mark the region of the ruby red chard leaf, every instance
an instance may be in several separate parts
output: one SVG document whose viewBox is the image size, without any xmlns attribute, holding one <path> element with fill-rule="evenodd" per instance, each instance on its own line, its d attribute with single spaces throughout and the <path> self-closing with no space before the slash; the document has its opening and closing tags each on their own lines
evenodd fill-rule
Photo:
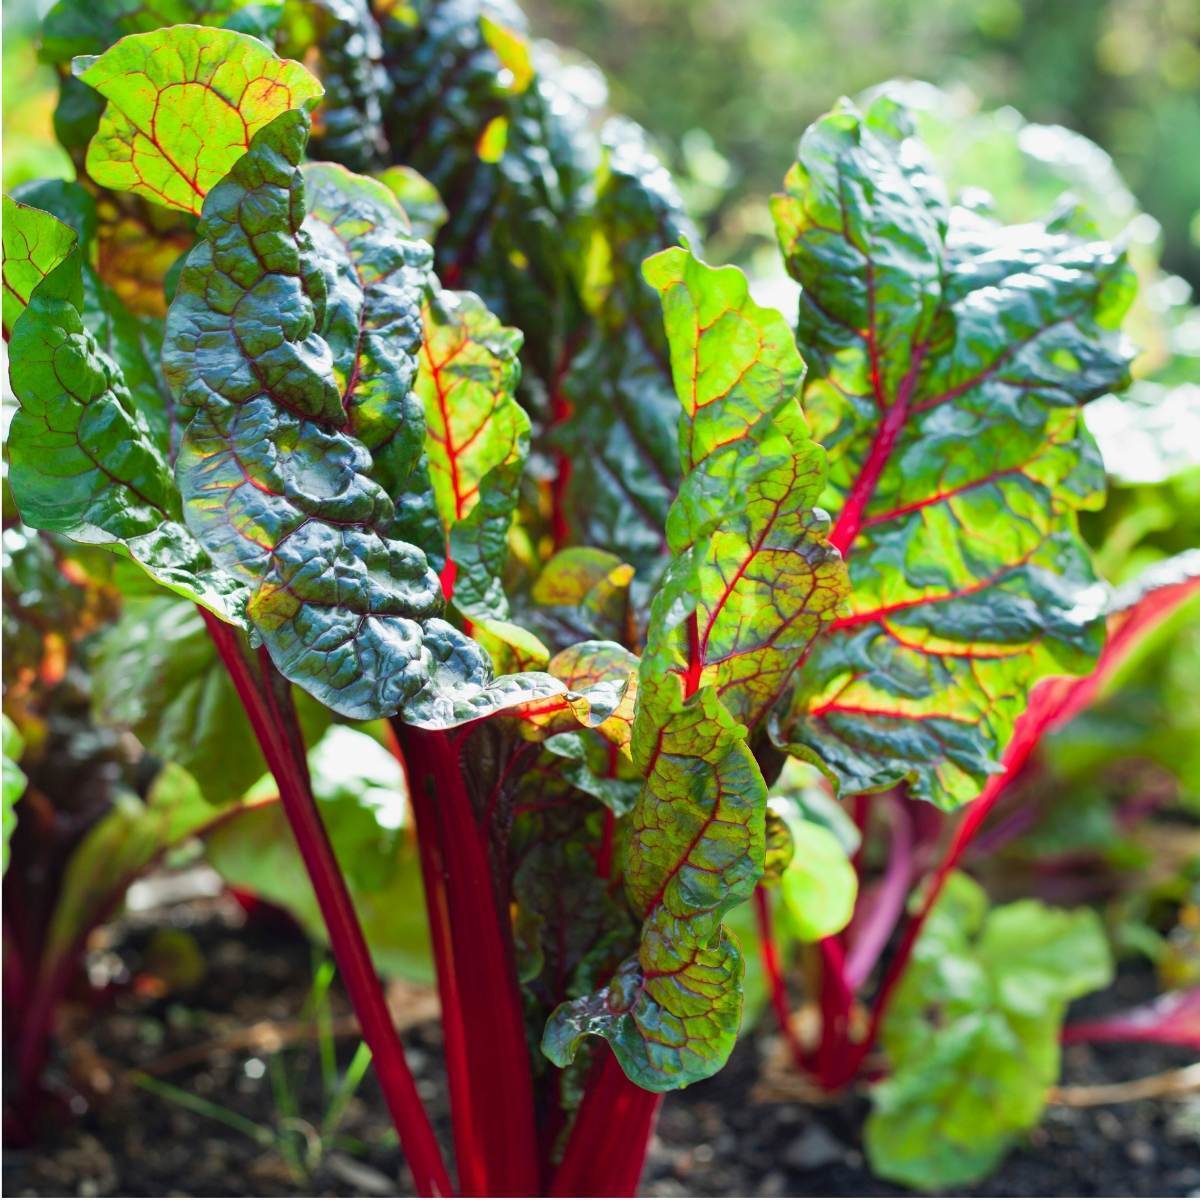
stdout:
<svg viewBox="0 0 1200 1200">
<path fill-rule="evenodd" d="M 1080 233 L 1076 218 L 1007 229 L 948 208 L 902 108 L 882 97 L 864 116 L 846 102 L 808 130 L 773 214 L 789 269 L 802 286 L 798 336 L 810 359 L 803 404 L 814 434 L 829 454 L 829 484 L 822 502 L 836 517 L 832 541 L 848 558 L 852 587 L 849 610 L 810 655 L 799 677 L 792 715 L 780 728 L 789 750 L 820 764 L 843 792 L 873 791 L 907 780 L 917 796 L 950 808 L 973 797 L 996 764 L 1031 688 L 1042 675 L 1086 672 L 1100 647 L 1102 595 L 1077 532 L 1076 511 L 1101 504 L 1104 472 L 1078 406 L 1127 382 L 1129 355 L 1117 331 L 1134 285 L 1122 255 Z"/>
<path fill-rule="evenodd" d="M 560 1006 L 547 1023 L 542 1050 L 559 1066 L 570 1061 L 588 1034 L 606 1038 L 630 1080 L 651 1091 L 668 1090 L 711 1075 L 725 1062 L 740 1025 L 743 966 L 738 948 L 721 927 L 724 914 L 750 896 L 764 869 L 766 784 L 745 739 L 747 727 L 730 709 L 753 719 L 764 712 L 806 646 L 832 617 L 846 587 L 839 557 L 823 539 L 828 521 L 810 506 L 823 485 L 823 458 L 807 433 L 796 395 L 804 367 L 783 319 L 750 300 L 744 277 L 734 269 L 712 269 L 677 247 L 648 260 L 646 277 L 661 293 L 674 377 L 683 407 L 678 449 L 685 480 L 666 523 L 674 557 L 654 600 L 642 663 L 632 743 L 633 763 L 647 779 L 631 814 L 623 851 L 623 876 L 628 902 L 642 921 L 640 944 L 603 989 Z M 738 608 L 739 619 L 721 632 L 723 658 L 710 657 L 698 631 L 717 626 L 726 603 Z M 778 595 L 802 579 L 794 612 L 778 608 Z M 730 468 L 749 482 L 734 504 L 727 493 Z"/>
<path fill-rule="evenodd" d="M 180 502 L 165 455 L 134 403 L 119 367 L 100 347 L 84 321 L 84 270 L 81 250 L 77 244 L 31 293 L 28 306 L 16 321 L 10 343 L 12 388 L 21 406 L 12 421 L 8 442 L 10 463 L 9 482 L 25 523 L 129 555 L 159 583 L 192 599 L 229 620 L 240 621 L 244 595 L 236 581 L 213 566 L 183 523 Z"/>
<path fill-rule="evenodd" d="M 299 64 L 279 57 L 256 37 L 230 30 L 189 26 L 177 26 L 126 36 L 99 56 L 75 59 L 74 74 L 109 101 L 87 151 L 87 172 L 98 185 L 143 196 L 167 207 L 198 215 L 207 193 L 248 148 L 254 135 L 282 112 L 297 107 L 311 107 L 322 95 L 320 83 Z"/>
</svg>

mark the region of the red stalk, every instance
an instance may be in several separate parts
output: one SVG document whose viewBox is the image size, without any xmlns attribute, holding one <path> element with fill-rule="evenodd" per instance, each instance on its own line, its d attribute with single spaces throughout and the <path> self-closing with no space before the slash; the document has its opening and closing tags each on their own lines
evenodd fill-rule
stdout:
<svg viewBox="0 0 1200 1200">
<path fill-rule="evenodd" d="M 567 1144 L 562 1162 L 552 1181 L 550 1195 L 557 1197 L 630 1197 L 636 1194 L 655 1120 L 662 1096 L 639 1087 L 628 1080 L 612 1052 L 606 1045 L 594 1070 Z"/>
<path fill-rule="evenodd" d="M 1168 993 L 1147 1004 L 1102 1018 L 1070 1024 L 1063 1029 L 1062 1040 L 1065 1044 L 1084 1042 L 1114 1042 L 1171 1044 L 1200 1050 L 1200 985 L 1178 992 Z"/>
<path fill-rule="evenodd" d="M 243 653 L 235 630 L 201 608 L 208 631 L 236 689 L 279 790 L 280 798 L 314 889 L 330 939 L 337 966 L 372 1055 L 372 1063 L 420 1196 L 442 1196 L 452 1194 L 448 1175 L 428 1117 L 420 1101 L 351 900 L 312 794 L 302 742 L 290 706 L 290 695 L 264 656 L 260 663 L 267 680 L 257 678 Z"/>
<path fill-rule="evenodd" d="M 447 1067 L 461 1187 L 468 1195 L 531 1196 L 539 1192 L 538 1147 L 534 1124 L 533 1091 L 529 1057 L 506 912 L 497 901 L 488 850 L 463 779 L 457 743 L 446 733 L 422 731 L 393 719 L 392 728 L 404 754 L 424 879 L 442 1005 Z"/>
<path fill-rule="evenodd" d="M 844 953 L 840 940 L 835 936 L 821 939 L 818 944 L 821 960 L 821 981 L 819 999 L 821 1018 L 821 1035 L 815 1057 L 815 1071 L 821 1086 L 831 1092 L 849 1081 L 857 1067 L 857 1061 L 850 1051 L 849 1036 L 849 1020 L 854 998 L 847 981 Z"/>
<path fill-rule="evenodd" d="M 807 1070 L 809 1065 L 805 1051 L 792 1025 L 785 981 L 782 974 L 777 945 L 774 937 L 770 896 L 766 889 L 760 885 L 755 888 L 755 903 L 763 968 L 768 980 L 772 1007 L 781 1032 L 785 1039 L 797 1068 L 802 1071 Z"/>
</svg>

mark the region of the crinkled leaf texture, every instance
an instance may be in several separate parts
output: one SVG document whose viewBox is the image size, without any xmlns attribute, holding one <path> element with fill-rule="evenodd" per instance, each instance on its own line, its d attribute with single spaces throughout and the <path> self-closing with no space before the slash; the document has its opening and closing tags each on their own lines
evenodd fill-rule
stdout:
<svg viewBox="0 0 1200 1200">
<path fill-rule="evenodd" d="M 607 1038 L 628 1077 L 656 1092 L 686 1085 L 719 1070 L 732 1048 L 741 1017 L 742 957 L 721 924 L 725 912 L 749 897 L 764 868 L 766 785 L 745 740 L 746 724 L 764 713 L 809 643 L 833 617 L 846 587 L 840 558 L 824 539 L 828 521 L 811 506 L 823 487 L 823 458 L 807 432 L 796 395 L 804 368 L 782 316 L 753 303 L 740 271 L 707 267 L 684 249 L 671 249 L 648 260 L 646 276 L 662 295 L 675 386 L 683 406 L 678 447 L 684 482 L 666 524 L 674 557 L 655 599 L 642 662 L 632 744 L 633 760 L 646 781 L 633 809 L 624 850 L 624 884 L 631 907 L 642 919 L 640 946 L 601 990 L 559 1007 L 547 1023 L 542 1050 L 560 1066 L 571 1060 L 585 1035 Z"/>
<path fill-rule="evenodd" d="M 208 192 L 247 149 L 254 135 L 282 112 L 295 107 L 311 108 L 323 93 L 320 83 L 299 63 L 281 59 L 258 38 L 232 30 L 184 25 L 128 35 L 97 57 L 81 57 L 74 62 L 76 76 L 109 100 L 87 154 L 87 172 L 98 185 L 141 195 L 165 206 L 198 215 Z"/>
<path fill-rule="evenodd" d="M 1089 909 L 1063 910 L 1025 899 L 987 912 L 987 899 L 978 884 L 962 874 L 952 876 L 924 928 L 884 1026 L 882 1043 L 894 1067 L 890 1077 L 874 1088 L 874 1109 L 865 1127 L 865 1142 L 873 1170 L 885 1178 L 925 1191 L 944 1191 L 986 1176 L 1016 1136 L 1036 1124 L 1059 1070 L 1059 1034 L 1067 1002 L 1106 985 L 1113 974 L 1109 950 L 1099 918 Z"/>
<path fill-rule="evenodd" d="M 1127 381 L 1129 354 L 1117 330 L 1134 288 L 1126 261 L 1071 212 L 1043 224 L 1002 227 L 948 207 L 904 110 L 883 96 L 863 115 L 846 101 L 808 130 L 773 214 L 789 269 L 802 286 L 797 337 L 810 357 L 804 409 L 831 462 L 824 503 L 837 518 L 832 539 L 848 558 L 852 583 L 850 610 L 813 651 L 799 677 L 794 709 L 782 732 L 789 749 L 822 765 L 843 792 L 874 791 L 907 779 L 915 795 L 949 808 L 972 798 L 996 764 L 1031 688 L 1041 676 L 1085 672 L 1100 647 L 1103 596 L 1077 532 L 1076 512 L 1102 503 L 1104 477 L 1096 447 L 1082 424 L 1078 406 Z"/>
<path fill-rule="evenodd" d="M 10 344 L 11 384 L 20 405 L 9 430 L 10 486 L 25 523 L 129 555 L 158 582 L 239 624 L 245 591 L 230 575 L 216 569 L 183 524 L 180 503 L 163 447 L 135 402 L 120 366 L 101 347 L 92 328 L 106 329 L 106 314 L 89 303 L 81 250 L 76 242 L 60 263 L 34 288 L 25 311 L 16 319 Z"/>
<path fill-rule="evenodd" d="M 564 695 L 566 687 L 551 675 L 532 673 L 492 679 L 488 657 L 473 640 L 441 619 L 442 591 L 423 549 L 405 536 L 411 523 L 428 528 L 419 482 L 424 478 L 424 413 L 411 388 L 421 333 L 421 299 L 428 281 L 429 247 L 409 239 L 407 223 L 387 187 L 336 168 L 310 168 L 315 200 L 312 219 L 305 219 L 305 174 L 299 167 L 308 134 L 308 114 L 293 109 L 265 127 L 205 203 L 197 246 L 190 254 L 168 317 L 163 366 L 181 404 L 192 415 L 175 468 L 189 526 L 215 559 L 250 589 L 247 613 L 280 671 L 341 714 L 360 719 L 399 712 L 409 723 L 442 729 L 548 695 Z"/>
</svg>

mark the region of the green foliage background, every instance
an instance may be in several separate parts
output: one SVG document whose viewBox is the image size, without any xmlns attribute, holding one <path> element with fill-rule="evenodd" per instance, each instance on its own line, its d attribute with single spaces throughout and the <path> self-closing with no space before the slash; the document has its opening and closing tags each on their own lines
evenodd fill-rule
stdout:
<svg viewBox="0 0 1200 1200">
<path fill-rule="evenodd" d="M 1108 149 L 1142 206 L 1163 225 L 1166 267 L 1200 286 L 1200 6 L 1194 0 L 527 0 L 532 30 L 591 57 L 608 75 L 613 104 L 659 137 L 688 188 L 689 209 L 709 224 L 707 244 L 713 262 L 733 258 L 756 268 L 756 251 L 768 259 L 773 237 L 763 197 L 778 189 L 802 130 L 836 100 L 893 77 L 922 78 L 945 88 L 968 87 L 986 108 L 1012 104 L 1030 121 L 1065 124 Z"/>
</svg>

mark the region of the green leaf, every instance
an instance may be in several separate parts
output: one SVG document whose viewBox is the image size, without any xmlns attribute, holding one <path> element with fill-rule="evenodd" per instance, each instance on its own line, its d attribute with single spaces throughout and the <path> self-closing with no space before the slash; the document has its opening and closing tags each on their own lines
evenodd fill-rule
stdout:
<svg viewBox="0 0 1200 1200">
<path fill-rule="evenodd" d="M 95 641 L 91 659 L 93 714 L 98 723 L 128 726 L 146 748 L 161 759 L 179 764 L 199 781 L 207 800 L 216 805 L 239 799 L 267 769 L 231 681 L 195 608 L 171 597 L 158 596 L 126 599 L 120 619 Z"/>
<path fill-rule="evenodd" d="M 643 277 L 641 265 L 648 256 L 682 240 L 695 247 L 700 244 L 667 171 L 647 147 L 642 131 L 627 121 L 611 121 L 603 131 L 603 159 L 596 175 L 594 203 L 578 217 L 572 234 L 579 245 L 574 266 L 577 287 L 592 324 L 573 343 L 559 387 L 568 412 L 552 436 L 571 464 L 562 501 L 565 519 L 576 540 L 614 552 L 634 566 L 649 584 L 661 570 L 666 547 L 663 535 L 667 513 L 680 481 L 677 449 L 678 400 L 673 385 L 659 299 Z"/>
<path fill-rule="evenodd" d="M 98 185 L 147 197 L 167 207 L 198 214 L 208 192 L 247 150 L 255 134 L 281 113 L 294 108 L 310 109 L 323 93 L 320 84 L 298 63 L 280 59 L 256 37 L 234 31 L 187 25 L 126 36 L 98 57 L 84 57 L 74 61 L 75 74 L 109 101 L 87 153 L 87 172 Z"/>
<path fill-rule="evenodd" d="M 982 1178 L 996 1163 L 1014 1138 L 1039 1121 L 1048 1089 L 1058 1077 L 1060 1030 L 1067 1002 L 1110 983 L 1113 966 L 1101 923 L 1093 911 L 1052 909 L 1036 901 L 1020 901 L 989 912 L 983 890 L 966 876 L 953 874 L 926 924 L 883 1027 L 883 1045 L 893 1065 L 893 1075 L 874 1088 L 874 1107 L 864 1132 L 871 1168 L 886 1179 L 925 1191 L 942 1191 Z"/>
<path fill-rule="evenodd" d="M 284 7 L 284 17 L 277 45 L 280 51 L 311 64 L 326 92 L 314 119 L 312 147 L 314 157 L 328 158 L 355 171 L 367 171 L 386 158 L 386 145 L 382 128 L 383 110 L 390 98 L 390 81 L 382 64 L 383 52 L 378 26 L 367 0 L 294 0 Z"/>
<path fill-rule="evenodd" d="M 263 25 L 252 27 L 250 18 L 255 9 L 278 18 L 280 4 L 275 0 L 153 0 L 152 4 L 137 0 L 59 0 L 46 15 L 42 25 L 42 38 L 39 54 L 40 60 L 56 65 L 69 64 L 76 56 L 101 53 L 123 36 L 181 24 L 209 26 L 235 24 L 248 33 L 270 33 Z"/>
<path fill-rule="evenodd" d="M 2 724 L 2 755 L 3 777 L 0 798 L 2 802 L 2 820 L 0 824 L 3 858 L 0 872 L 7 870 L 9 859 L 9 846 L 16 823 L 15 807 L 26 789 L 27 779 L 18 763 L 24 750 L 24 741 L 17 727 L 5 713 L 0 717 Z"/>
<path fill-rule="evenodd" d="M 871 792 L 907 779 L 915 795 L 949 808 L 972 798 L 995 766 L 1033 685 L 1044 675 L 1086 672 L 1100 647 L 1102 595 L 1077 532 L 1076 512 L 1102 502 L 1104 472 L 1078 406 L 1127 382 L 1129 355 L 1117 331 L 1134 286 L 1123 256 L 1099 241 L 1073 213 L 1048 223 L 1006 228 L 948 206 L 904 110 L 883 96 L 863 115 L 846 101 L 810 128 L 773 211 L 788 268 L 802 286 L 797 334 L 811 362 L 803 400 L 814 436 L 828 451 L 831 472 L 822 503 L 836 516 L 832 541 L 848 558 L 852 587 L 850 610 L 815 649 L 800 674 L 792 716 L 782 727 L 789 750 L 821 764 L 844 792 Z"/>
<path fill-rule="evenodd" d="M 403 443 L 405 463 L 424 443 L 421 408 L 401 386 L 420 333 L 418 291 L 401 279 L 399 295 L 390 284 L 357 296 L 365 337 L 349 342 L 341 291 L 330 302 L 326 271 L 340 284 L 346 278 L 320 250 L 321 239 L 301 228 L 306 188 L 299 166 L 308 134 L 308 115 L 291 110 L 257 134 L 249 151 L 208 197 L 200 223 L 200 240 L 191 252 L 168 317 L 163 366 L 181 404 L 192 413 L 175 468 L 190 529 L 211 554 L 251 589 L 247 613 L 280 671 L 340 714 L 360 719 L 402 711 L 406 721 L 441 728 L 549 693 L 562 693 L 562 685 L 548 676 L 511 676 L 492 682 L 489 662 L 477 645 L 438 617 L 443 603 L 439 583 L 420 547 L 396 537 L 397 507 L 374 474 L 388 458 L 378 450 Z M 403 269 L 420 244 L 391 240 L 385 227 L 367 230 L 386 272 Z M 361 179 L 352 186 L 399 210 L 383 185 Z M 373 312 L 386 319 L 389 341 L 368 335 Z M 373 265 L 358 282 L 372 282 L 379 267 Z"/>
<path fill-rule="evenodd" d="M 375 962 L 381 972 L 426 983 L 433 981 L 419 859 L 408 823 L 407 794 L 403 774 L 395 758 L 367 734 L 336 725 L 316 744 L 309 757 L 314 793 Z M 206 841 L 207 859 L 229 884 L 252 892 L 290 912 L 313 938 L 325 943 L 328 937 L 321 913 L 280 805 L 261 804 L 248 808 L 222 826 Z"/>
<path fill-rule="evenodd" d="M 436 241 L 438 232 L 448 219 L 448 213 L 436 188 L 423 176 L 413 168 L 402 165 L 393 165 L 380 172 L 377 177 L 395 196 L 409 219 L 414 235 L 432 244 Z"/>
<path fill-rule="evenodd" d="M 751 728 L 766 715 L 814 638 L 835 616 L 846 590 L 845 571 L 838 554 L 827 544 L 828 517 L 814 506 L 824 487 L 824 453 L 809 437 L 797 396 L 805 368 L 782 316 L 750 299 L 745 278 L 736 268 L 713 269 L 677 247 L 647 260 L 646 277 L 662 296 L 674 381 L 685 415 L 679 426 L 679 453 L 685 478 L 666 525 L 669 543 L 675 556 L 667 578 L 684 580 L 697 603 L 679 659 L 692 687 L 712 685 L 734 718 Z"/>
<path fill-rule="evenodd" d="M 243 592 L 225 573 L 217 571 L 181 523 L 180 500 L 164 454 L 135 405 L 119 368 L 84 325 L 85 295 L 81 251 L 77 245 L 34 290 L 26 311 L 17 319 L 10 344 L 12 388 L 20 404 L 9 431 L 10 484 L 25 523 L 129 555 L 159 583 L 212 609 L 229 620 L 238 621 Z"/>
<path fill-rule="evenodd" d="M 857 877 L 851 861 L 835 835 L 823 826 L 807 820 L 797 819 L 787 825 L 795 845 L 791 863 L 781 876 L 780 887 L 788 926 L 796 938 L 805 942 L 814 942 L 843 930 L 853 915 L 857 891 Z"/>
<path fill-rule="evenodd" d="M 547 1023 L 542 1050 L 560 1066 L 571 1060 L 585 1035 L 606 1037 L 629 1078 L 649 1090 L 664 1091 L 713 1074 L 731 1052 L 741 1017 L 742 958 L 722 928 L 723 914 L 750 896 L 764 869 L 766 785 L 745 740 L 746 726 L 766 713 L 808 643 L 833 616 L 845 587 L 840 559 L 821 538 L 828 522 L 810 507 L 823 482 L 823 457 L 807 433 L 796 395 L 804 367 L 782 317 L 753 303 L 740 271 L 707 267 L 684 249 L 671 249 L 647 261 L 646 277 L 662 295 L 674 380 L 683 407 L 678 449 L 685 480 L 667 518 L 667 534 L 674 557 L 655 597 L 640 671 L 632 757 L 647 781 L 632 811 L 623 855 L 627 900 L 643 921 L 638 953 L 625 961 L 604 989 L 559 1007 Z"/>
<path fill-rule="evenodd" d="M 546 562 L 532 586 L 529 598 L 535 607 L 523 617 L 558 646 L 593 638 L 634 643 L 636 639 L 631 621 L 630 588 L 635 569 L 611 552 L 578 545 L 559 551 Z"/>
<path fill-rule="evenodd" d="M 14 323 L 27 306 L 34 288 L 56 267 L 60 264 L 76 243 L 77 238 L 75 232 L 46 212 L 17 202 L 6 195 L 3 199 L 3 328 L 6 335 L 11 335 Z"/>
<path fill-rule="evenodd" d="M 440 291 L 428 298 L 423 315 L 423 337 L 416 391 L 424 406 L 428 468 L 444 539 L 443 590 L 460 612 L 505 642 L 514 634 L 501 576 L 508 552 L 508 535 L 517 503 L 519 485 L 529 447 L 529 419 L 514 397 L 519 371 L 520 332 L 502 326 L 474 294 Z"/>
<path fill-rule="evenodd" d="M 666 720 L 646 721 L 643 706 L 635 723 L 634 760 L 647 781 L 634 809 L 623 858 L 626 896 L 642 923 L 640 949 L 623 962 L 604 988 L 559 1006 L 548 1019 L 541 1048 L 554 1064 L 566 1067 L 587 1035 L 601 1036 L 609 1042 L 628 1078 L 649 1091 L 666 1091 L 714 1074 L 730 1053 L 740 1025 L 742 962 L 738 947 L 722 932 L 722 915 L 750 895 L 762 870 L 766 789 L 752 755 L 712 689 L 707 688 L 680 702 Z"/>
<path fill-rule="evenodd" d="M 128 886 L 162 851 L 198 834 L 221 815 L 222 809 L 207 803 L 196 781 L 183 768 L 168 764 L 155 778 L 144 800 L 129 791 L 116 791 L 112 808 L 89 830 L 69 859 L 47 933 L 41 964 L 42 972 L 60 968 L 65 957 L 74 963 L 78 938 L 111 911 L 113 904 L 120 902 Z"/>
</svg>

